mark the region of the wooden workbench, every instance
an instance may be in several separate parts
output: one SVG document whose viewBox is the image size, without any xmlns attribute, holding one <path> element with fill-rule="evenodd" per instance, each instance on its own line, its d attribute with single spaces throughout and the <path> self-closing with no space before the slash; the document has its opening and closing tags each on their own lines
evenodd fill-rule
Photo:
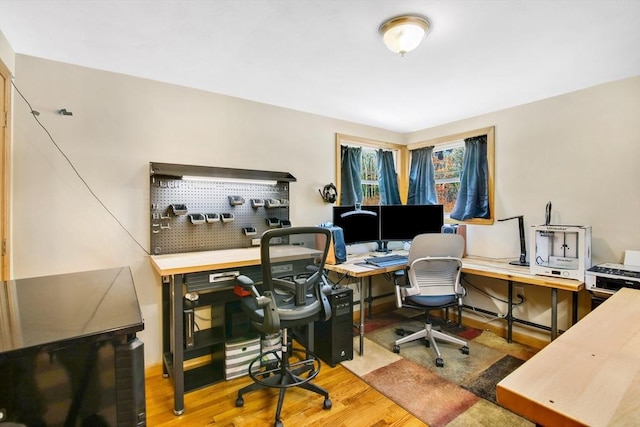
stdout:
<svg viewBox="0 0 640 427">
<path fill-rule="evenodd" d="M 497 386 L 497 400 L 503 406 L 542 426 L 628 426 L 640 424 L 640 290 L 623 288 L 500 382 Z"/>
</svg>

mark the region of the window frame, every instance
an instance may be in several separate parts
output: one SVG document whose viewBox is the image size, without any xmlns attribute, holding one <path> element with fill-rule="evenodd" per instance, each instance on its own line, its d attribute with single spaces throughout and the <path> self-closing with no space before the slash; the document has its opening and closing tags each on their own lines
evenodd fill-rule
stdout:
<svg viewBox="0 0 640 427">
<path fill-rule="evenodd" d="M 454 142 L 468 138 L 486 135 L 487 139 L 488 187 L 490 218 L 474 218 L 462 221 L 452 219 L 447 216 L 444 223 L 459 223 L 485 225 L 490 225 L 494 223 L 495 219 L 495 126 L 483 128 L 423 141 L 406 145 L 407 151 L 407 157 L 410 157 L 411 151 L 429 146 L 440 149 Z"/>
</svg>

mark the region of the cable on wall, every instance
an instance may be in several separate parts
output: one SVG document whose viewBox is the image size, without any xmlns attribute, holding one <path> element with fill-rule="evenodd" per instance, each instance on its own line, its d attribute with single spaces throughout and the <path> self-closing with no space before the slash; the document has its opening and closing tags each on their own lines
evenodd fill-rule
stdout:
<svg viewBox="0 0 640 427">
<path fill-rule="evenodd" d="M 140 243 L 137 240 L 121 222 L 102 201 L 96 194 L 82 176 L 69 158 L 58 145 L 51 134 L 45 126 L 39 121 L 38 117 L 40 113 L 33 109 L 31 105 L 12 80 L 11 82 L 16 91 L 25 102 L 27 104 L 34 119 L 45 132 L 55 147 L 68 163 L 73 171 L 84 185 L 89 192 L 94 198 L 103 208 L 129 236 L 146 255 L 150 255 L 150 252 Z M 65 109 L 62 110 L 59 110 L 59 114 L 66 115 L 73 115 Z"/>
</svg>

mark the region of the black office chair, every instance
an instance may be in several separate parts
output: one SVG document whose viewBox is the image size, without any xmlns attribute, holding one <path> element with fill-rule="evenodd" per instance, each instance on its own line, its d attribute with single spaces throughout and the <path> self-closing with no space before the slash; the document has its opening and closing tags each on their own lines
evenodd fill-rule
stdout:
<svg viewBox="0 0 640 427">
<path fill-rule="evenodd" d="M 281 332 L 281 344 L 278 350 L 264 351 L 249 365 L 249 374 L 254 383 L 239 390 L 236 401 L 237 408 L 244 405 L 243 394 L 265 388 L 279 388 L 279 393 L 274 426 L 279 427 L 283 425 L 280 416 L 286 389 L 293 387 L 299 387 L 324 396 L 323 409 L 330 409 L 332 405 L 328 392 L 310 381 L 318 375 L 321 364 L 319 359 L 307 349 L 293 348 L 287 333 L 287 328 L 306 325 L 317 320 L 327 320 L 331 315 L 330 303 L 327 297 L 331 290 L 324 277 L 324 267 L 331 239 L 330 229 L 317 227 L 293 227 L 269 230 L 261 236 L 261 248 L 262 284 L 256 283 L 246 276 L 240 276 L 236 279 L 247 295 L 241 299 L 242 310 L 247 313 L 253 326 L 262 334 L 266 335 Z"/>
<path fill-rule="evenodd" d="M 397 306 L 425 311 L 428 317 L 429 310 L 446 309 L 453 307 L 458 307 L 458 326 L 461 326 L 462 297 L 466 294 L 460 282 L 464 244 L 464 238 L 457 234 L 420 234 L 413 239 L 409 253 L 406 274 L 406 282 L 396 281 L 396 288 Z M 437 339 L 462 346 L 460 349 L 463 354 L 469 354 L 469 348 L 464 340 L 450 336 L 434 329 L 427 318 L 424 329 L 406 336 L 406 331 L 399 328 L 396 332 L 403 337 L 395 341 L 392 352 L 399 353 L 401 344 L 421 339 L 425 339 L 427 347 L 432 346 L 437 353 L 436 366 L 443 367 L 444 361 L 435 340 Z"/>
</svg>

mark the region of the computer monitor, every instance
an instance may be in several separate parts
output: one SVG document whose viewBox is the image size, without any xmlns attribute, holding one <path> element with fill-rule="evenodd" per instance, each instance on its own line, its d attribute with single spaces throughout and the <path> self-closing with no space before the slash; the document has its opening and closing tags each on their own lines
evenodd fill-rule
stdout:
<svg viewBox="0 0 640 427">
<path fill-rule="evenodd" d="M 383 205 L 381 208 L 381 228 L 380 239 L 383 241 L 411 241 L 417 234 L 432 233 L 440 233 L 444 222 L 444 213 L 442 205 Z"/>
<path fill-rule="evenodd" d="M 380 237 L 380 206 L 361 206 L 358 210 L 355 206 L 333 206 L 333 225 L 343 229 L 345 244 L 351 244 L 373 242 L 379 241 Z"/>
</svg>

